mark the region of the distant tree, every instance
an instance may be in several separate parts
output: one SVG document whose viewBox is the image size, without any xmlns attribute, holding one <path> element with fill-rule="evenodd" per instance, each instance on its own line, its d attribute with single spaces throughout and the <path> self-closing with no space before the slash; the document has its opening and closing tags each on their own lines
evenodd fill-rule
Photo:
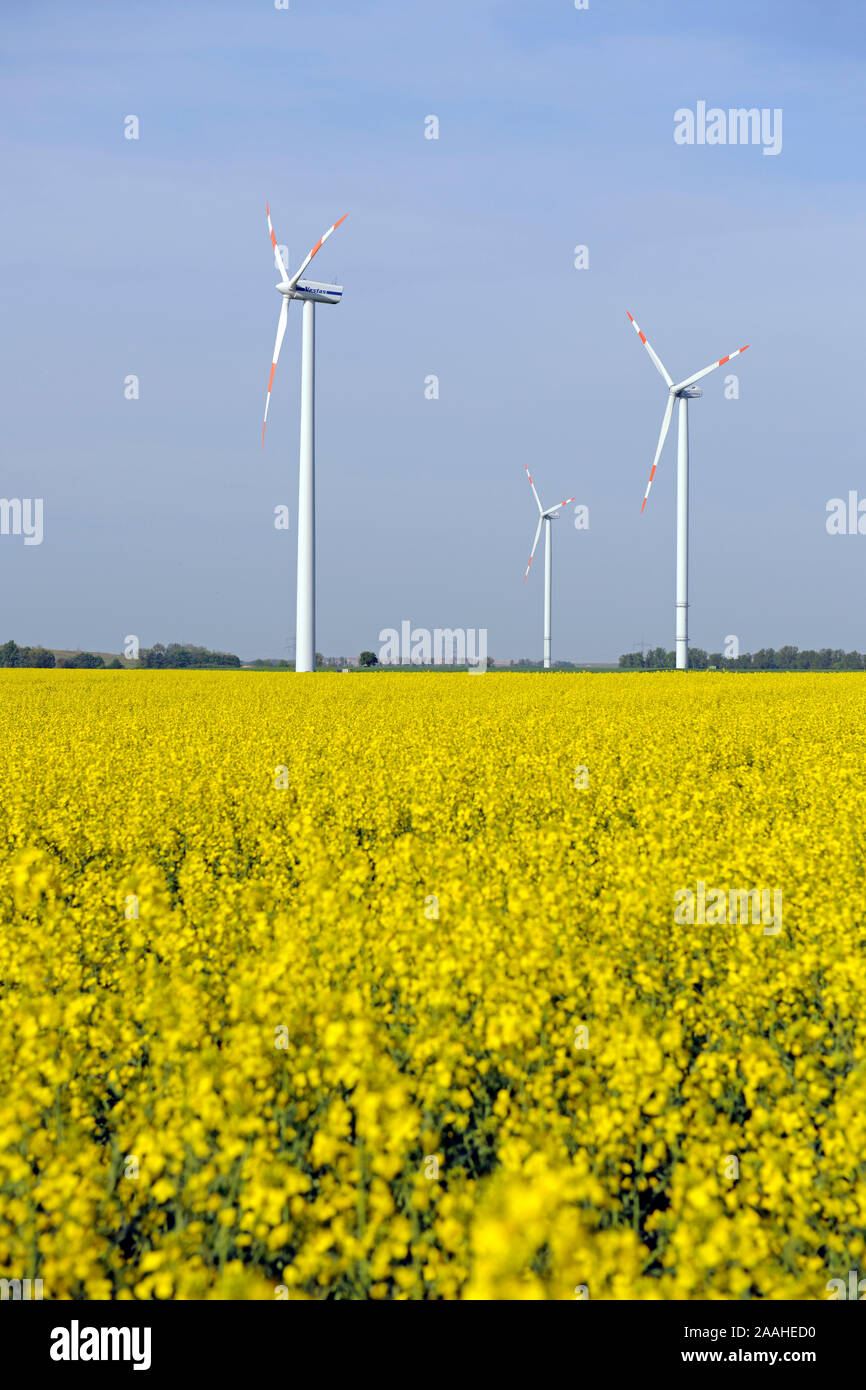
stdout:
<svg viewBox="0 0 866 1390">
<path fill-rule="evenodd" d="M 71 659 L 70 664 L 73 668 L 84 669 L 89 669 L 104 668 L 104 661 L 102 657 L 89 652 L 76 652 Z"/>
<path fill-rule="evenodd" d="M 56 664 L 53 653 L 41 647 L 20 647 L 12 640 L 0 646 L 0 666 L 15 667 L 52 667 Z"/>
<path fill-rule="evenodd" d="M 152 648 L 146 649 L 140 649 L 140 660 L 143 667 L 151 669 L 167 667 L 168 663 L 166 656 L 166 650 L 163 644 L 157 643 Z"/>
<path fill-rule="evenodd" d="M 378 659 L 375 653 L 371 651 L 361 651 L 359 658 L 359 666 L 368 668 L 373 667 L 379 664 Z"/>
<path fill-rule="evenodd" d="M 238 655 L 213 651 L 206 648 L 189 644 L 170 643 L 167 647 L 159 643 L 148 649 L 140 649 L 140 662 L 143 667 L 151 669 L 198 669 L 210 667 L 224 667 L 239 668 L 241 664 Z"/>
<path fill-rule="evenodd" d="M 125 669 L 123 665 L 116 656 L 108 665 L 108 669 Z"/>
<path fill-rule="evenodd" d="M 72 663 L 69 659 L 65 658 L 61 658 L 56 662 L 57 668 L 62 669 L 72 669 Z"/>
<path fill-rule="evenodd" d="M 753 653 L 741 653 L 735 658 L 726 657 L 718 652 L 708 654 L 697 648 L 689 648 L 689 666 L 695 669 L 715 668 L 731 671 L 805 671 L 809 670 L 838 671 L 866 670 L 866 655 L 856 651 L 845 652 L 841 649 L 800 650 L 795 646 L 788 645 L 778 649 L 762 648 Z M 632 652 L 619 656 L 619 667 L 624 670 L 639 669 L 669 669 L 675 665 L 674 653 L 655 648 L 647 652 L 645 656 Z M 529 663 L 517 663 L 528 667 Z"/>
<path fill-rule="evenodd" d="M 645 664 L 646 668 L 656 670 L 673 668 L 676 664 L 675 653 L 666 651 L 662 648 L 658 647 L 647 652 L 645 660 Z"/>
<path fill-rule="evenodd" d="M 760 670 L 773 670 L 777 669 L 777 655 L 774 649 L 761 649 L 753 655 L 752 662 L 753 669 Z"/>
<path fill-rule="evenodd" d="M 30 654 L 30 665 L 36 668 L 54 668 L 56 663 L 53 652 L 43 647 L 38 646 L 31 649 Z"/>
</svg>

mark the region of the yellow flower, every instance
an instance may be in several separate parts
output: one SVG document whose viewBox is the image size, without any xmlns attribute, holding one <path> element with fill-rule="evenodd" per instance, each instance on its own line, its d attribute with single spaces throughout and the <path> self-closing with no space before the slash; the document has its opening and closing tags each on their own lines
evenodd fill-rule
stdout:
<svg viewBox="0 0 866 1390">
<path fill-rule="evenodd" d="M 8 671 L 2 673 L 0 920 L 4 951 L 0 1020 L 0 1264 L 40 1276 L 52 1298 L 160 1299 L 391 1298 L 570 1300 L 585 1285 L 592 1299 L 815 1299 L 866 1255 L 866 1187 L 856 1161 L 866 1142 L 866 1033 L 857 1007 L 866 983 L 860 934 L 866 740 L 860 675 L 490 675 L 481 683 L 441 673 L 298 682 L 288 673 Z"/>
</svg>

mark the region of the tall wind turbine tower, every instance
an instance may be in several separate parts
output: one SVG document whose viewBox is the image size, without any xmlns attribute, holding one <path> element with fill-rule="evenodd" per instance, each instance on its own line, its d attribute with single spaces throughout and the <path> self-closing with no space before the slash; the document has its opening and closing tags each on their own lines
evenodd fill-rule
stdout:
<svg viewBox="0 0 866 1390">
<path fill-rule="evenodd" d="M 552 582 L 551 523 L 557 519 L 561 508 L 575 500 L 573 496 L 546 510 L 543 507 L 528 469 L 525 465 L 525 470 L 539 510 L 540 516 L 524 578 L 524 584 L 528 577 L 542 527 L 545 526 L 545 585 L 543 663 L 545 670 L 551 667 L 551 628 Z"/>
<path fill-rule="evenodd" d="M 269 234 L 280 279 L 277 289 L 283 296 L 267 393 L 262 438 L 262 448 L 276 366 L 286 329 L 289 304 L 292 299 L 302 300 L 302 347 L 300 449 L 297 558 L 297 610 L 295 671 L 310 672 L 315 671 L 315 310 L 317 304 L 339 304 L 344 290 L 341 286 L 327 285 L 302 279 L 305 270 L 332 233 L 346 220 L 346 215 L 328 229 L 309 253 L 296 273 L 289 278 L 281 257 L 272 224 L 268 205 L 266 205 Z"/>
<path fill-rule="evenodd" d="M 688 669 L 688 604 L 689 448 L 688 401 L 702 397 L 702 391 L 695 386 L 697 382 L 748 349 L 747 344 L 676 385 L 629 311 L 628 316 L 654 364 L 667 385 L 669 393 L 656 452 L 641 509 L 642 514 L 645 508 L 661 453 L 670 427 L 675 400 L 678 404 L 677 528 L 676 538 L 676 669 Z"/>
</svg>

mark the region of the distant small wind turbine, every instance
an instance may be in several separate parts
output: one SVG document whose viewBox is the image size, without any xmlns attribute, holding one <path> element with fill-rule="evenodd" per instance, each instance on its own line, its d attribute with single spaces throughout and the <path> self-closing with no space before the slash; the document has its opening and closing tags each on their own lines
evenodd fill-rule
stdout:
<svg viewBox="0 0 866 1390">
<path fill-rule="evenodd" d="M 679 400 L 678 437 L 677 499 L 676 626 L 676 668 L 684 670 L 688 668 L 688 483 L 689 458 L 688 401 L 702 397 L 702 391 L 695 386 L 698 381 L 747 350 L 748 344 L 676 385 L 629 311 L 628 316 L 654 364 L 667 385 L 669 393 L 656 452 L 641 509 L 642 514 L 645 508 L 661 453 L 670 427 L 675 400 Z"/>
<path fill-rule="evenodd" d="M 552 574 L 551 539 L 550 525 L 558 516 L 560 509 L 576 498 L 571 497 L 547 510 L 543 508 L 528 468 L 524 466 L 540 513 L 539 521 L 524 577 L 524 584 L 528 576 L 542 527 L 545 526 L 545 589 L 543 662 L 545 670 L 551 667 L 551 620 Z"/>
<path fill-rule="evenodd" d="M 277 268 L 281 278 L 276 288 L 283 295 L 267 392 L 262 437 L 262 448 L 276 367 L 286 329 L 290 301 L 297 298 L 303 302 L 299 494 L 297 561 L 297 612 L 295 672 L 315 671 L 315 307 L 317 303 L 340 304 L 343 287 L 302 280 L 304 271 L 331 235 L 346 219 L 347 214 L 326 231 L 307 256 L 296 273 L 289 278 L 278 247 L 267 204 L 268 228 Z"/>
</svg>

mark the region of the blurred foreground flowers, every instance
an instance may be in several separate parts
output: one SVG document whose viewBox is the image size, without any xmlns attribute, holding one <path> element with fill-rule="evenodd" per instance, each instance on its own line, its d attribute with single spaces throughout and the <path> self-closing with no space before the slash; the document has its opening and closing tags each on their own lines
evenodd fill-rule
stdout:
<svg viewBox="0 0 866 1390">
<path fill-rule="evenodd" d="M 864 701 L 862 676 L 389 675 L 299 678 L 281 674 L 12 671 L 3 673 L 0 1055 L 0 1277 L 42 1277 L 47 1298 L 826 1298 L 826 1283 L 862 1262 L 866 1221 L 866 961 L 862 901 L 866 809 Z M 674 925 L 674 894 L 697 883 L 783 889 L 784 929 L 771 936 L 758 925 Z"/>
</svg>

